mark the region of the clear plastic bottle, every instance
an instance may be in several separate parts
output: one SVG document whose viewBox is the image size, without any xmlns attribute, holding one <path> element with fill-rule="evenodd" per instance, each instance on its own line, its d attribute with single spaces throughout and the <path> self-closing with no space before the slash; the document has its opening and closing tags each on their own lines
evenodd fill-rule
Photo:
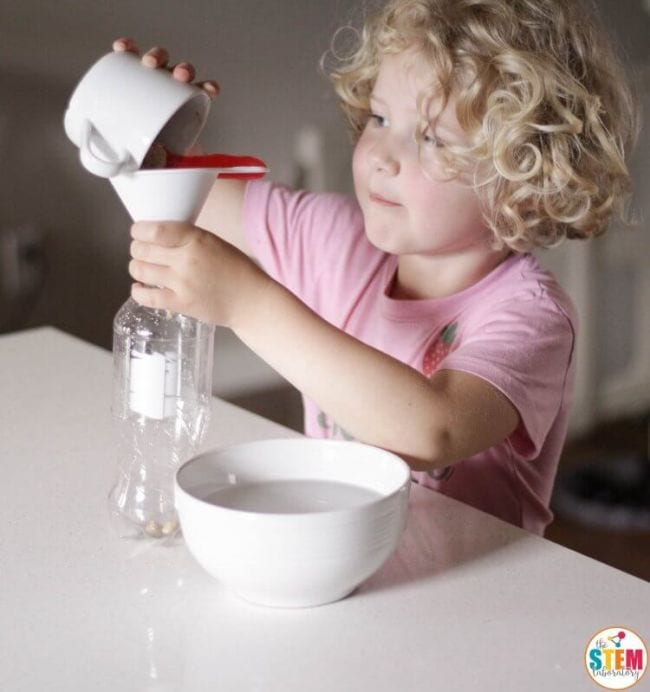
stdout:
<svg viewBox="0 0 650 692">
<path fill-rule="evenodd" d="M 112 525 L 120 536 L 138 538 L 160 538 L 174 535 L 179 527 L 174 504 L 174 476 L 179 465 L 196 453 L 207 429 L 210 417 L 214 327 L 184 315 L 146 308 L 129 298 L 115 316 L 113 349 L 114 371 L 112 412 L 118 465 L 117 480 L 109 495 L 109 512 Z"/>
</svg>

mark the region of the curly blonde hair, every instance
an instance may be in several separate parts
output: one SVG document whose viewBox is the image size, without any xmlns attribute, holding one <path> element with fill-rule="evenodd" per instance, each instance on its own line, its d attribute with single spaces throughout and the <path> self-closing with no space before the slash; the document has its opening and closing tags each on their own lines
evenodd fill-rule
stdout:
<svg viewBox="0 0 650 692">
<path fill-rule="evenodd" d="M 354 133 L 361 134 L 369 115 L 369 99 L 383 55 L 413 49 L 429 63 L 444 107 L 453 93 L 457 119 L 469 138 L 469 146 L 448 145 L 439 151 L 449 172 L 456 177 L 469 170 L 497 248 L 507 247 L 520 252 L 559 244 L 564 238 L 588 238 L 602 233 L 615 215 L 625 220 L 625 204 L 632 187 L 625 159 L 638 134 L 637 106 L 630 89 L 623 66 L 604 30 L 579 0 L 390 0 L 384 9 L 367 21 L 352 50 L 340 58 L 329 74 Z"/>
</svg>

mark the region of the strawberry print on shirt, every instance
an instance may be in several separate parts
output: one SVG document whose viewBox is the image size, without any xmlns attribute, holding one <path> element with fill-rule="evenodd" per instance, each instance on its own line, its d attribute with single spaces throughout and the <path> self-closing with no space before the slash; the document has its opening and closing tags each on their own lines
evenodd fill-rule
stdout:
<svg viewBox="0 0 650 692">
<path fill-rule="evenodd" d="M 445 327 L 438 338 L 429 348 L 425 354 L 423 361 L 422 369 L 425 376 L 430 377 L 437 369 L 442 360 L 452 351 L 457 329 L 457 322 L 453 322 Z"/>
</svg>

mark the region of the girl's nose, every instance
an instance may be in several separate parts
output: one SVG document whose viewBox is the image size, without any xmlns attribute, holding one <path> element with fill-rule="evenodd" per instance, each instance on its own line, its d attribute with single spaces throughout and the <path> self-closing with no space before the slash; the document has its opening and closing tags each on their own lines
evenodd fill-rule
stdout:
<svg viewBox="0 0 650 692">
<path fill-rule="evenodd" d="M 382 140 L 375 143 L 369 153 L 369 160 L 374 170 L 381 171 L 389 175 L 396 175 L 399 171 L 399 162 L 397 157 L 393 151 L 389 142 Z"/>
</svg>

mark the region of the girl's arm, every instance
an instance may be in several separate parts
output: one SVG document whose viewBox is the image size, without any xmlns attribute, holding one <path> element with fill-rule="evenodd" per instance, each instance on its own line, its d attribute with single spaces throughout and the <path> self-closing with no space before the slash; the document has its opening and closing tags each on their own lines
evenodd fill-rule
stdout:
<svg viewBox="0 0 650 692">
<path fill-rule="evenodd" d="M 415 470 L 429 470 L 442 467 L 473 455 L 500 442 L 514 431 L 520 421 L 516 409 L 504 395 L 483 379 L 460 371 L 442 370 L 427 378 L 409 366 L 361 342 L 329 324 L 276 282 L 270 281 L 257 299 L 236 315 L 232 327 L 243 341 L 356 439 L 396 452 Z"/>
<path fill-rule="evenodd" d="M 406 459 L 413 469 L 426 470 L 445 466 L 497 444 L 514 431 L 519 420 L 517 411 L 505 396 L 479 377 L 455 371 L 441 371 L 429 378 L 397 360 L 366 345 L 323 320 L 282 286 L 269 277 L 243 253 L 211 233 L 186 224 L 142 222 L 133 225 L 130 273 L 138 282 L 131 291 L 135 300 L 149 307 L 168 309 L 231 328 L 250 347 L 356 439 L 394 451 Z"/>
<path fill-rule="evenodd" d="M 246 187 L 246 182 L 240 180 L 228 179 L 221 180 L 217 179 L 213 186 L 197 220 L 197 226 L 215 233 L 228 242 L 246 254 L 252 256 L 251 250 L 245 238 L 242 216 L 244 198 Z"/>
</svg>

